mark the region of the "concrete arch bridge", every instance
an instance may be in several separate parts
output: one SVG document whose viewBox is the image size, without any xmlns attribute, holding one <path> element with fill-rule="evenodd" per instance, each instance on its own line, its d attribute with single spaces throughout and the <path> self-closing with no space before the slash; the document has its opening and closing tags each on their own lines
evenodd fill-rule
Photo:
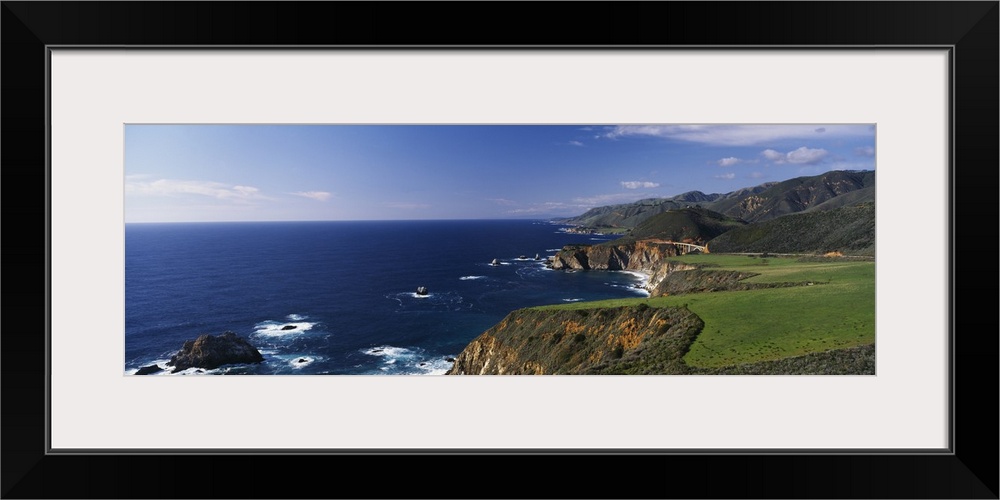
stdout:
<svg viewBox="0 0 1000 500">
<path fill-rule="evenodd" d="M 710 253 L 707 245 L 699 245 L 688 243 L 671 241 L 667 240 L 648 240 L 652 243 L 661 244 L 670 244 L 684 247 L 688 248 L 688 251 L 697 250 L 705 254 Z"/>
</svg>

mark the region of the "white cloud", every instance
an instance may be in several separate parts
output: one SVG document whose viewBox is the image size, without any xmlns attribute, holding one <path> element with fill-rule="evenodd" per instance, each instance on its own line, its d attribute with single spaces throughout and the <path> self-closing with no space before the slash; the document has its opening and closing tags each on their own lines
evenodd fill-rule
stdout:
<svg viewBox="0 0 1000 500">
<path fill-rule="evenodd" d="M 779 164 L 789 163 L 794 164 L 813 165 L 820 162 L 830 154 L 827 150 L 820 148 L 814 149 L 803 146 L 793 151 L 787 153 L 783 153 L 770 149 L 762 151 L 761 154 L 764 158 Z"/>
<path fill-rule="evenodd" d="M 718 179 L 721 179 L 730 180 L 735 178 L 735 173 L 728 173 L 724 174 L 716 175 L 714 177 Z"/>
<path fill-rule="evenodd" d="M 232 188 L 234 192 L 238 193 L 240 195 L 245 197 L 254 196 L 259 193 L 259 189 L 254 187 L 237 185 Z"/>
<path fill-rule="evenodd" d="M 763 178 L 764 176 L 764 174 L 760 172 L 753 172 L 749 174 L 749 176 L 750 178 L 755 179 Z"/>
<path fill-rule="evenodd" d="M 784 154 L 779 152 L 772 149 L 768 149 L 760 153 L 764 158 L 771 161 L 783 162 L 785 158 Z"/>
<path fill-rule="evenodd" d="M 722 167 L 729 167 L 737 164 L 741 162 L 742 160 L 738 158 L 734 157 L 726 157 L 728 158 L 723 158 L 717 161 L 718 165 Z"/>
<path fill-rule="evenodd" d="M 652 182 L 646 181 L 622 181 L 621 184 L 623 188 L 629 189 L 652 188 L 659 187 L 659 183 Z"/>
<path fill-rule="evenodd" d="M 569 144 L 574 146 L 583 147 L 584 145 L 582 142 L 573 140 L 574 141 L 569 141 Z"/>
<path fill-rule="evenodd" d="M 811 149 L 803 146 L 786 154 L 788 163 L 799 164 L 803 164 L 812 165 L 818 163 L 824 159 L 829 153 L 827 150 L 819 148 L 820 149 Z"/>
<path fill-rule="evenodd" d="M 870 146 L 864 147 L 858 147 L 854 149 L 855 155 L 860 156 L 872 157 L 875 155 L 875 151 L 874 147 Z"/>
<path fill-rule="evenodd" d="M 327 192 L 319 191 L 309 191 L 307 192 L 295 192 L 290 194 L 320 201 L 326 201 L 331 197 L 331 193 Z"/>
<path fill-rule="evenodd" d="M 603 136 L 612 139 L 629 136 L 649 136 L 675 140 L 714 145 L 733 146 L 743 146 L 760 144 L 785 139 L 805 139 L 814 138 L 821 133 L 824 138 L 845 137 L 873 137 L 873 130 L 868 125 L 828 125 L 818 128 L 814 125 L 627 125 L 615 127 Z"/>
<path fill-rule="evenodd" d="M 193 195 L 205 196 L 228 201 L 244 201 L 267 200 L 271 198 L 263 196 L 257 187 L 238 185 L 233 186 L 223 183 L 208 181 L 194 181 L 161 179 L 150 182 L 139 181 L 137 176 L 130 176 L 126 179 L 125 190 L 127 194 L 152 196 Z"/>
</svg>

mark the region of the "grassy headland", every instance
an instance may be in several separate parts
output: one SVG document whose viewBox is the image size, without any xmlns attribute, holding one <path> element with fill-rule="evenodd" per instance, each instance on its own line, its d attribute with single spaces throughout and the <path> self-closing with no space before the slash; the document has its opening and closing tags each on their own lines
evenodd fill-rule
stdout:
<svg viewBox="0 0 1000 500">
<path fill-rule="evenodd" d="M 785 282 L 808 283 L 803 286 L 687 294 L 651 298 L 623 299 L 535 307 L 539 310 L 568 310 L 628 306 L 644 303 L 651 307 L 686 307 L 702 319 L 704 327 L 683 359 L 689 367 L 715 368 L 768 361 L 832 350 L 872 344 L 875 340 L 875 261 L 828 259 L 800 259 L 793 257 L 757 257 L 711 254 L 689 255 L 670 259 L 715 270 L 729 270 L 758 274 L 744 281 L 755 283 L 778 283 Z"/>
</svg>

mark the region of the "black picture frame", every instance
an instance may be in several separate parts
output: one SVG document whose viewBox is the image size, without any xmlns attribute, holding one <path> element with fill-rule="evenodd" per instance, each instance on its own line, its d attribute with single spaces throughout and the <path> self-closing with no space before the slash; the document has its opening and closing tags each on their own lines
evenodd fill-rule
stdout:
<svg viewBox="0 0 1000 500">
<path fill-rule="evenodd" d="M 33 273 L 27 283 L 8 281 L 2 324 L 2 490 L 3 498 L 150 498 L 415 497 L 520 497 L 857 498 L 998 498 L 997 318 L 992 307 L 978 308 L 968 301 L 997 297 L 996 274 L 983 273 L 984 261 L 959 258 L 957 241 L 977 241 L 990 251 L 996 239 L 998 147 L 998 24 L 999 2 L 724 2 L 556 3 L 553 16 L 537 4 L 493 3 L 155 2 L 3 2 L 0 16 L 2 39 L 3 205 L 8 237 L 2 248 L 5 262 Z M 953 135 L 951 229 L 953 342 L 951 454 L 700 454 L 688 455 L 394 454 L 330 455 L 308 454 L 143 454 L 54 455 L 47 453 L 46 333 L 49 236 L 47 184 L 47 46 L 123 46 L 456 46 L 474 48 L 497 46 L 597 47 L 730 46 L 755 47 L 952 47 Z M 275 482 L 223 480 L 230 470 L 251 478 L 263 469 Z M 335 472 L 334 477 L 303 478 L 303 471 L 318 464 Z M 424 474 L 426 464 L 444 476 L 429 480 Z M 575 477 L 558 474 L 568 466 Z"/>
</svg>

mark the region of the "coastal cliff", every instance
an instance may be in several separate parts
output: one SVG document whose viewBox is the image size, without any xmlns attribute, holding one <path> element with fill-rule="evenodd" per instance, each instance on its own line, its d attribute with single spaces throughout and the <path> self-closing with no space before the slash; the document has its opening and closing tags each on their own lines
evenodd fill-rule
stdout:
<svg viewBox="0 0 1000 500">
<path fill-rule="evenodd" d="M 448 375 L 481 374 L 682 374 L 689 371 L 682 358 L 704 325 L 699 317 L 684 307 L 668 307 L 656 308 L 641 304 L 627 307 L 555 311 L 531 309 L 517 310 L 472 341 L 456 359 Z"/>
<path fill-rule="evenodd" d="M 449 374 L 697 374 L 720 373 L 794 373 L 801 369 L 808 373 L 867 373 L 874 353 L 831 352 L 797 360 L 773 361 L 713 369 L 688 366 L 683 359 L 704 326 L 703 319 L 685 307 L 653 307 L 643 302 L 630 306 L 562 309 L 523 309 L 515 311 L 471 342 L 457 357 Z M 549 263 L 554 270 L 618 270 L 642 272 L 651 277 L 646 285 L 651 297 L 731 290 L 804 286 L 808 283 L 782 282 L 747 283 L 746 278 L 758 275 L 753 272 L 707 269 L 673 260 L 679 253 L 677 245 L 645 241 L 619 244 L 575 245 L 564 247 Z"/>
<path fill-rule="evenodd" d="M 704 322 L 685 307 L 652 307 L 640 304 L 626 307 L 564 310 L 523 309 L 512 312 L 502 321 L 473 340 L 456 359 L 447 375 L 621 375 L 782 375 L 805 374 L 820 375 L 875 374 L 875 344 L 870 344 L 811 353 L 774 360 L 737 364 L 715 368 L 695 367 L 686 364 L 683 358 L 704 328 Z"/>
<path fill-rule="evenodd" d="M 649 275 L 649 280 L 645 287 L 652 293 L 668 275 L 676 271 L 697 269 L 693 266 L 667 260 L 680 254 L 678 246 L 672 244 L 658 243 L 646 240 L 642 240 L 629 243 L 615 245 L 611 244 L 593 245 L 568 245 L 558 252 L 551 260 L 551 268 L 556 269 L 601 270 L 619 270 L 640 272 Z"/>
</svg>

